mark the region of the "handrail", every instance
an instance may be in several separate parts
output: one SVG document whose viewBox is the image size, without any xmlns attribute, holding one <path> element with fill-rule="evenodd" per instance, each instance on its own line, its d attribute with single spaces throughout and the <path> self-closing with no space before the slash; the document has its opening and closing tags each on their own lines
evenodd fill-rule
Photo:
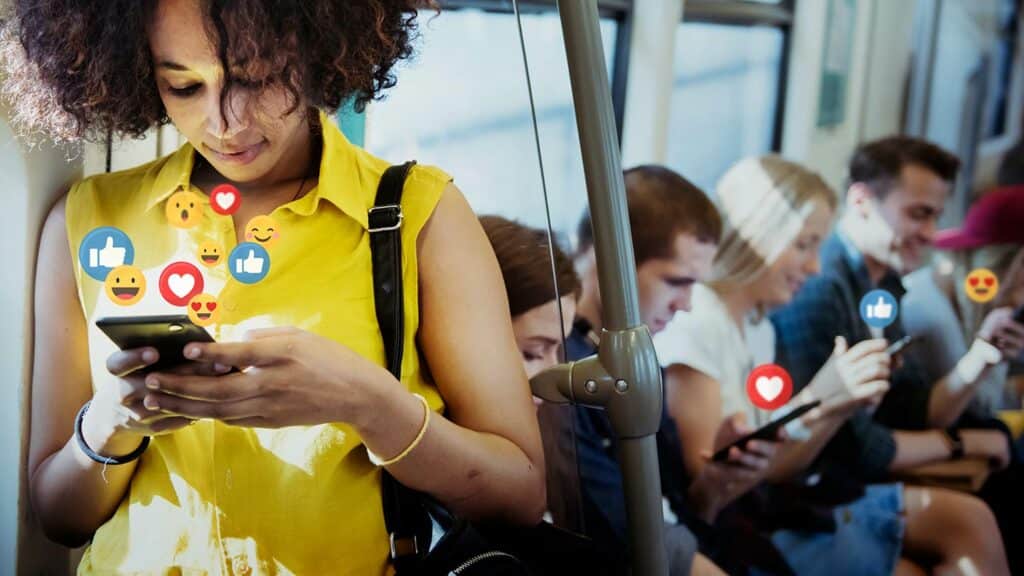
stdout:
<svg viewBox="0 0 1024 576">
<path fill-rule="evenodd" d="M 563 31 L 582 152 L 593 229 L 602 304 L 603 331 L 597 356 L 544 372 L 530 383 L 540 398 L 605 408 L 618 443 L 628 520 L 632 573 L 637 576 L 664 576 L 668 574 L 663 535 L 664 526 L 659 469 L 655 439 L 663 403 L 661 374 L 650 332 L 640 319 L 635 265 L 615 120 L 601 39 L 597 3 L 591 0 L 559 0 L 558 5 Z"/>
</svg>

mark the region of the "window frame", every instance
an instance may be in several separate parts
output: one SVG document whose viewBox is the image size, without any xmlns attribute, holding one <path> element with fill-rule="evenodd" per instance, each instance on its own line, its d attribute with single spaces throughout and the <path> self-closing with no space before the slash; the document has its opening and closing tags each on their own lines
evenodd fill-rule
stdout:
<svg viewBox="0 0 1024 576">
<path fill-rule="evenodd" d="M 616 124 L 617 134 L 621 145 L 625 108 L 626 89 L 628 82 L 628 74 L 634 0 L 597 0 L 600 18 L 616 20 L 615 49 L 612 58 L 610 83 L 611 87 L 613 108 Z M 497 13 L 513 14 L 512 0 L 438 0 L 441 10 L 474 9 Z M 519 0 L 519 8 L 522 13 L 536 13 L 557 12 L 557 0 Z"/>
<path fill-rule="evenodd" d="M 771 138 L 771 152 L 780 152 L 782 148 L 786 101 L 792 43 L 792 30 L 795 19 L 795 0 L 782 0 L 776 4 L 771 4 L 741 0 L 685 0 L 682 23 L 705 23 L 743 27 L 764 26 L 778 29 L 782 35 L 781 62 L 779 66 L 776 99 Z"/>
</svg>

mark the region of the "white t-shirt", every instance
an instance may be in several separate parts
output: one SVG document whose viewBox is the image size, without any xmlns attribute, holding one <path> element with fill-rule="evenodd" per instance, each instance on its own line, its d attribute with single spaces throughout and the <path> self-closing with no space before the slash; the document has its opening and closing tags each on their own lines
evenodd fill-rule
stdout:
<svg viewBox="0 0 1024 576">
<path fill-rule="evenodd" d="M 698 283 L 693 290 L 691 312 L 680 311 L 654 340 L 660 364 L 665 367 L 675 364 L 684 364 L 717 380 L 721 387 L 722 413 L 723 418 L 738 412 L 745 412 L 748 426 L 757 427 L 769 422 L 771 414 L 758 408 L 751 403 L 746 394 L 746 377 L 758 365 L 774 362 L 776 335 L 771 322 L 766 318 L 758 322 L 746 318 L 742 332 L 729 314 L 724 304 L 714 291 Z"/>
</svg>

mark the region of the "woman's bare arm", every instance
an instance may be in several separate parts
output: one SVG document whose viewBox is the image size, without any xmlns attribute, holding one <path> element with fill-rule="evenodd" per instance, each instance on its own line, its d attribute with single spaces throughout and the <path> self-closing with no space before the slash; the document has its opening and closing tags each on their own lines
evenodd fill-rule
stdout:
<svg viewBox="0 0 1024 576">
<path fill-rule="evenodd" d="M 87 541 L 98 527 L 112 515 L 125 493 L 135 468 L 135 463 L 107 467 L 104 480 L 103 467 L 86 457 L 79 449 L 73 436 L 74 419 L 81 406 L 92 397 L 86 324 L 77 294 L 65 225 L 65 202 L 63 198 L 51 211 L 44 225 L 38 253 L 35 286 L 35 322 L 29 457 L 28 466 L 31 502 L 45 532 L 51 539 L 70 546 L 78 546 Z M 93 449 L 105 454 L 126 454 L 138 445 L 138 438 L 108 439 L 94 426 L 87 426 L 89 442 Z"/>
<path fill-rule="evenodd" d="M 515 344 L 503 281 L 495 256 L 476 217 L 459 191 L 450 184 L 419 239 L 421 318 L 419 342 L 430 371 L 447 405 L 447 418 L 433 415 L 427 434 L 415 450 L 389 469 L 402 483 L 433 495 L 467 518 L 501 518 L 529 525 L 540 520 L 545 504 L 544 464 L 539 429 L 524 369 Z M 408 394 L 398 390 L 391 402 L 377 402 L 382 409 L 375 421 L 361 423 L 360 433 L 377 454 L 389 455 L 400 452 L 422 419 L 420 404 Z M 405 434 L 395 433 L 396 422 L 404 422 Z"/>
</svg>

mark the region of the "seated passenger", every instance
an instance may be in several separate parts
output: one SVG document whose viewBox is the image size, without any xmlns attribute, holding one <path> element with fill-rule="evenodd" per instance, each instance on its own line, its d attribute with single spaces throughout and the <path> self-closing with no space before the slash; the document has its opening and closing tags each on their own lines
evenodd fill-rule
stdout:
<svg viewBox="0 0 1024 576">
<path fill-rule="evenodd" d="M 559 363 L 563 336 L 570 333 L 581 286 L 571 261 L 557 245 L 549 248 L 548 235 L 544 230 L 530 228 L 497 216 L 482 216 L 480 220 L 496 254 L 504 279 L 514 331 L 527 374 L 531 378 L 538 373 Z M 579 486 L 571 427 L 572 406 L 541 403 L 538 399 L 540 420 L 548 475 L 548 504 L 556 524 L 577 529 L 581 525 L 578 508 Z M 693 561 L 692 575 L 721 574 L 707 559 L 698 554 Z M 560 298 L 556 300 L 555 284 L 552 280 L 551 254 L 554 254 L 554 273 Z"/>
<path fill-rule="evenodd" d="M 419 2 L 371 2 L 372 10 L 321 0 L 303 6 L 261 1 L 222 4 L 186 0 L 83 2 L 20 0 L 2 52 L 23 59 L 4 74 L 32 95 L 16 103 L 26 131 L 45 128 L 60 136 L 138 134 L 170 120 L 188 141 L 174 153 L 145 165 L 76 182 L 52 210 L 42 231 L 35 288 L 35 340 L 28 477 L 34 514 L 50 538 L 74 547 L 90 541 L 77 574 L 204 574 L 208 573 L 383 574 L 391 571 L 380 489 L 384 469 L 408 487 L 429 494 L 463 517 L 534 525 L 544 510 L 544 468 L 540 436 L 502 291 L 501 273 L 477 219 L 448 174 L 429 166 L 412 167 L 403 194 L 405 350 L 401 380 L 385 369 L 384 345 L 375 315 L 368 217 L 386 163 L 346 140 L 330 115 L 351 97 L 360 105 L 378 95 L 398 58 L 409 54 Z M 146 371 L 161 358 L 153 346 L 119 351 L 93 324 L 101 315 L 184 314 L 185 296 L 201 285 L 219 300 L 219 319 L 208 327 L 221 343 L 189 344 L 180 367 Z M 197 267 L 202 242 L 230 249 L 250 238 L 244 265 Z M 132 264 L 131 279 L 146 278 L 146 291 L 103 290 L 113 263 Z M 269 214 L 277 221 L 279 238 L 267 249 L 246 223 Z M 210 190 L 224 182 L 236 186 L 233 216 L 211 207 Z M 141 299 L 136 306 L 122 306 L 124 293 Z"/>
<path fill-rule="evenodd" d="M 678 310 L 689 309 L 691 288 L 708 274 L 722 226 L 713 204 L 701 190 L 679 175 L 661 166 L 641 166 L 625 172 L 625 184 L 637 272 L 640 318 L 654 334 L 660 332 Z M 755 537 L 745 540 L 718 535 L 700 518 L 716 504 L 709 500 L 709 485 L 739 483 L 752 474 L 763 473 L 777 445 L 769 441 L 731 454 L 728 462 L 709 464 L 700 476 L 690 479 L 682 473 L 678 440 L 672 421 L 664 411 L 658 437 L 663 492 L 682 524 L 665 526 L 671 574 L 684 573 L 697 546 L 691 531 L 699 532 L 701 549 L 707 550 L 712 560 L 731 572 L 742 571 L 750 560 L 733 554 L 741 540 L 755 560 L 774 571 L 786 572 L 788 568 L 768 541 Z M 608 547 L 624 548 L 628 538 L 622 479 L 616 459 L 616 443 L 605 412 L 579 406 L 575 411 L 578 456 L 586 533 Z M 579 245 L 577 264 L 583 287 L 572 332 L 567 342 L 567 355 L 571 360 L 584 358 L 596 353 L 601 332 L 601 302 L 590 218 L 585 214 L 578 229 Z M 732 440 L 747 432 L 747 428 L 726 423 L 719 432 L 725 440 Z M 695 573 L 703 559 L 694 562 Z"/>
<path fill-rule="evenodd" d="M 709 283 L 694 287 L 693 311 L 681 312 L 657 340 L 659 357 L 665 367 L 670 411 L 679 429 L 689 472 L 695 475 L 707 464 L 707 455 L 717 448 L 715 431 L 723 417 L 741 417 L 760 426 L 771 416 L 747 399 L 747 376 L 756 366 L 775 363 L 776 332 L 764 315 L 773 308 L 787 303 L 806 280 L 819 272 L 818 247 L 829 232 L 837 202 L 836 195 L 818 175 L 783 159 L 771 156 L 743 160 L 723 175 L 716 192 L 725 230 Z M 769 529 L 785 527 L 773 539 L 797 574 L 826 574 L 838 563 L 849 574 L 892 574 L 899 559 L 902 529 L 900 485 L 873 485 L 865 496 L 830 512 L 831 520 L 818 529 L 783 517 L 781 526 L 763 526 Z M 802 391 L 779 410 L 788 410 L 813 400 L 821 400 L 825 407 L 803 420 L 808 427 L 797 441 L 781 447 L 767 476 L 777 482 L 799 476 L 848 417 L 858 409 L 878 402 L 886 391 L 890 363 L 884 339 L 864 340 L 848 350 L 846 342 L 839 336 L 831 359 Z M 751 477 L 746 483 L 730 487 L 718 487 L 716 500 L 723 506 L 755 486 L 763 477 Z"/>
<path fill-rule="evenodd" d="M 907 332 L 921 339 L 907 354 L 917 359 L 928 381 L 936 381 L 953 370 L 971 346 L 999 346 L 1003 362 L 985 365 L 975 385 L 977 390 L 968 411 L 975 419 L 991 417 L 996 410 L 1021 409 L 1021 391 L 1008 387 L 1008 375 L 1011 361 L 1024 361 L 1021 355 L 1024 344 L 1024 325 L 1012 320 L 1015 310 L 1024 304 L 1024 186 L 997 189 L 982 196 L 969 210 L 962 229 L 938 232 L 934 245 L 945 252 L 936 256 L 934 264 L 910 274 L 906 280 L 907 293 L 902 302 L 901 320 Z M 992 295 L 968 292 L 970 273 L 980 268 L 991 271 L 999 283 L 989 288 L 983 282 L 984 278 L 976 274 L 979 289 L 992 291 Z"/>
<path fill-rule="evenodd" d="M 897 300 L 904 292 L 900 277 L 920 266 L 958 170 L 958 160 L 930 143 L 907 137 L 893 137 L 861 145 L 850 164 L 850 185 L 837 232 L 825 242 L 822 252 L 822 274 L 808 280 L 789 305 L 772 314 L 778 340 L 779 363 L 789 370 L 796 388 L 804 387 L 830 358 L 835 337 L 842 336 L 851 344 L 884 335 L 891 343 L 905 335 L 898 321 L 883 329 L 869 327 L 860 309 L 861 299 L 874 288 L 887 289 Z M 961 443 L 945 431 L 924 429 L 952 424 L 971 400 L 973 382 L 953 374 L 934 384 L 922 378 L 912 359 L 904 358 L 901 365 L 893 366 L 889 390 L 874 415 L 868 410 L 858 410 L 828 444 L 811 477 L 815 493 L 832 501 L 851 498 L 846 493 L 863 484 L 886 481 L 892 472 L 965 455 L 995 458 L 1005 467 L 1009 446 L 1002 432 L 990 430 L 964 430 Z M 1006 574 L 1006 560 L 991 512 L 973 497 L 939 490 L 917 488 L 904 490 L 901 506 L 906 510 L 904 549 L 913 556 L 929 550 L 938 566 L 952 566 L 967 557 L 980 574 Z M 897 310 L 882 310 L 886 316 L 895 315 Z"/>
<path fill-rule="evenodd" d="M 481 216 L 480 221 L 497 257 L 504 281 L 515 338 L 528 378 L 561 362 L 564 336 L 570 332 L 580 290 L 580 283 L 570 258 L 557 246 L 550 247 L 546 231 L 525 226 L 498 216 Z M 574 446 L 561 435 L 564 420 L 571 417 L 570 407 L 542 403 L 536 397 L 547 469 L 547 485 L 548 509 L 555 524 L 577 530 L 579 525 L 578 494 L 579 490 Z M 554 254 L 554 268 L 550 262 Z"/>
</svg>

